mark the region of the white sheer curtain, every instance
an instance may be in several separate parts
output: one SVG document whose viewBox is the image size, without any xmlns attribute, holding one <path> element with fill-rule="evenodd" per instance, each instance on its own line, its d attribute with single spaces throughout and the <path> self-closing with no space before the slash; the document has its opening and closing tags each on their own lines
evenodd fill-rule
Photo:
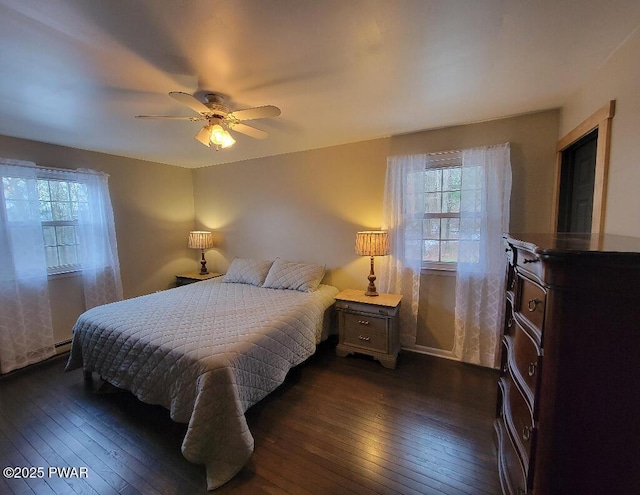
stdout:
<svg viewBox="0 0 640 495">
<path fill-rule="evenodd" d="M 0 159 L 0 174 L 2 182 L 0 195 L 0 374 L 43 360 L 54 354 L 54 341 L 48 287 L 48 273 L 41 213 L 43 205 L 40 201 L 37 183 L 38 179 L 66 181 L 79 184 L 83 189 L 83 200 L 77 202 L 78 263 L 83 281 L 85 309 L 123 299 L 113 211 L 108 189 L 108 175 L 87 169 L 70 170 L 42 168 L 31 162 Z"/>
<path fill-rule="evenodd" d="M 0 174 L 2 183 L 0 189 L 0 373 L 5 373 L 45 359 L 55 354 L 51 311 L 49 302 L 47 269 L 41 221 L 35 163 L 0 159 Z"/>
<path fill-rule="evenodd" d="M 510 158 L 510 148 L 508 144 L 464 150 L 462 161 L 461 212 L 456 287 L 454 356 L 463 361 L 489 367 L 497 367 L 504 312 L 505 263 L 502 233 L 509 230 L 510 198 L 512 180 Z"/>
<path fill-rule="evenodd" d="M 403 346 L 415 346 L 416 337 L 422 256 L 423 220 L 425 200 L 424 179 L 427 155 L 389 156 L 387 166 L 384 199 L 382 228 L 388 231 L 391 251 L 390 256 L 382 258 L 379 284 L 381 291 L 403 295 L 400 316 L 400 341 Z"/>
<path fill-rule="evenodd" d="M 80 168 L 75 175 L 75 180 L 86 186 L 89 200 L 86 208 L 80 208 L 78 218 L 79 250 L 79 261 L 82 268 L 82 274 L 86 309 L 123 299 L 123 297 L 113 211 L 108 188 L 108 175 Z"/>
</svg>

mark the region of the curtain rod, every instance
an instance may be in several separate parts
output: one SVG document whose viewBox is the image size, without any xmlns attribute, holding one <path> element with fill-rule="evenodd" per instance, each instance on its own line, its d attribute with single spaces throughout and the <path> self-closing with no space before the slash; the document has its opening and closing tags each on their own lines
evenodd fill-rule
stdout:
<svg viewBox="0 0 640 495">
<path fill-rule="evenodd" d="M 435 156 L 460 153 L 463 151 L 461 150 L 448 150 L 450 151 L 435 152 L 431 153 L 427 153 L 427 156 Z"/>
<path fill-rule="evenodd" d="M 64 168 L 60 167 L 44 166 L 39 165 L 34 162 L 22 161 L 23 160 L 5 159 L 4 163 L 11 166 L 15 166 L 35 169 L 43 171 L 57 172 L 76 173 L 92 174 L 101 175 L 108 177 L 110 175 L 105 172 L 82 168 L 78 169 Z M 2 164 L 3 160 L 0 160 L 0 164 Z"/>
</svg>

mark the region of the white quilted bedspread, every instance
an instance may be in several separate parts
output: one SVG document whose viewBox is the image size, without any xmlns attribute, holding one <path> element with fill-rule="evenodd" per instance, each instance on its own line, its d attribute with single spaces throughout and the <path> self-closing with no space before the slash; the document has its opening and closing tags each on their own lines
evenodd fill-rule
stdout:
<svg viewBox="0 0 640 495">
<path fill-rule="evenodd" d="M 225 283 L 218 278 L 94 308 L 81 315 L 75 325 L 72 347 L 66 370 L 79 368 L 96 373 L 113 385 L 133 392 L 141 401 L 166 407 L 174 421 L 189 424 L 182 446 L 182 453 L 190 462 L 206 464 L 208 488 L 212 490 L 232 478 L 250 458 L 255 444 L 244 417 L 245 411 L 267 395 L 283 382 L 289 369 L 301 363 L 315 352 L 315 346 L 320 341 L 326 310 L 331 306 L 338 291 L 335 287 L 322 284 L 316 292 L 307 293 L 291 290 L 266 289 L 247 284 Z"/>
</svg>

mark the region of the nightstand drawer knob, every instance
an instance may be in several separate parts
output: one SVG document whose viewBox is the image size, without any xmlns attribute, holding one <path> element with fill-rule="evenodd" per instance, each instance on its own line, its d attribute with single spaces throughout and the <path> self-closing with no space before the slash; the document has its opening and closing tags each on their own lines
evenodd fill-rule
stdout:
<svg viewBox="0 0 640 495">
<path fill-rule="evenodd" d="M 369 325 L 369 321 L 365 320 L 358 320 L 358 323 L 364 325 Z"/>
<path fill-rule="evenodd" d="M 370 341 L 370 337 L 366 337 L 361 335 L 358 336 L 359 340 L 360 340 L 368 342 Z"/>
</svg>

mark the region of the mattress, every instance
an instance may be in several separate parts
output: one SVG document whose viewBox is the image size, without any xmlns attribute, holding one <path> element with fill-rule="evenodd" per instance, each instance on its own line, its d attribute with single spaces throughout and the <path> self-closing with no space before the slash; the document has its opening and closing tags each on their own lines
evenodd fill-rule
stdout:
<svg viewBox="0 0 640 495">
<path fill-rule="evenodd" d="M 168 409 L 172 420 L 189 425 L 182 444 L 182 453 L 187 460 L 206 465 L 208 489 L 214 489 L 229 480 L 242 468 L 253 452 L 254 442 L 244 416 L 245 411 L 283 383 L 289 369 L 301 363 L 314 353 L 316 346 L 327 334 L 336 288 L 323 284 L 314 292 L 262 288 L 247 284 L 224 283 L 220 277 L 94 308 L 82 314 L 74 326 L 71 352 L 66 370 L 82 368 L 87 372 L 94 372 L 113 385 L 130 391 L 143 402 L 161 405 Z"/>
</svg>

